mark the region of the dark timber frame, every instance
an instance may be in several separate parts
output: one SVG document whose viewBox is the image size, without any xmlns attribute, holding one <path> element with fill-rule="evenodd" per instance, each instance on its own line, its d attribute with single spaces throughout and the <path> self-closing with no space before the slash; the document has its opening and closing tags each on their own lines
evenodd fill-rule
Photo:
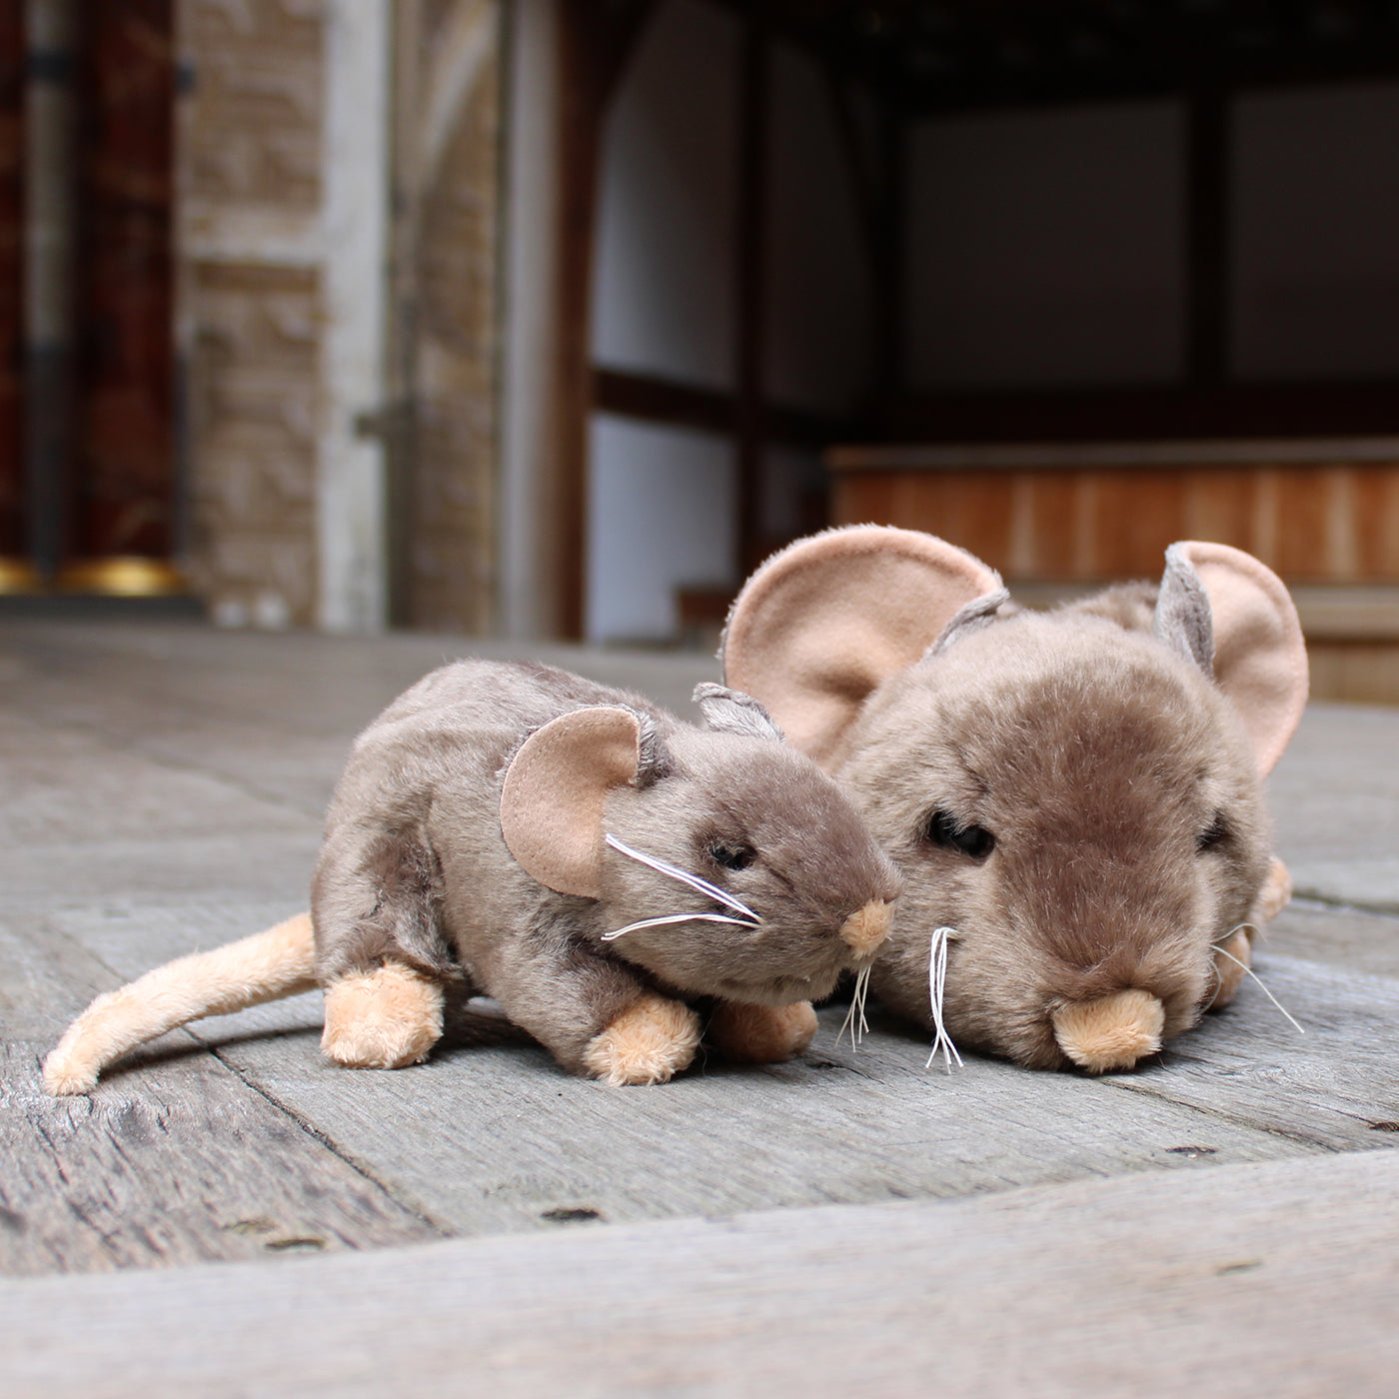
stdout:
<svg viewBox="0 0 1399 1399">
<path fill-rule="evenodd" d="M 556 385 L 557 614 L 563 636 L 580 636 L 584 613 L 588 420 L 594 410 L 731 435 L 739 464 L 738 563 L 749 569 L 774 541 L 762 539 L 757 513 L 764 449 L 773 442 L 819 447 L 844 438 L 965 441 L 1399 432 L 1399 385 L 1389 382 L 1238 383 L 1230 379 L 1230 133 L 1232 99 L 1245 90 L 1399 78 L 1399 16 L 1378 0 L 1324 0 L 1203 7 L 1181 4 L 1124 7 L 1101 0 L 860 0 L 714 0 L 743 23 L 738 151 L 739 231 L 733 266 L 738 298 L 734 393 L 713 392 L 647 375 L 594 368 L 590 361 L 591 287 L 601 129 L 611 97 L 659 0 L 560 0 L 559 358 Z M 905 381 L 903 255 L 910 124 L 971 111 L 1165 98 L 1182 100 L 1186 115 L 1187 353 L 1180 383 L 1137 387 L 909 394 Z M 854 419 L 828 420 L 771 403 L 763 385 L 763 267 L 772 45 L 778 40 L 798 47 L 823 65 L 848 173 L 856 188 L 875 300 L 875 352 L 868 404 Z M 875 99 L 881 134 L 875 159 L 858 139 L 849 95 L 855 84 Z"/>
</svg>

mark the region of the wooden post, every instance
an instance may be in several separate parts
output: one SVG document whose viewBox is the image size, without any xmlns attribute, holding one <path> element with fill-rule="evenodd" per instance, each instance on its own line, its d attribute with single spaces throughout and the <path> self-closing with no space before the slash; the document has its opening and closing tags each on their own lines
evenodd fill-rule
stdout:
<svg viewBox="0 0 1399 1399">
<path fill-rule="evenodd" d="M 899 107 L 889 104 L 880 109 L 880 141 L 883 155 L 876 278 L 872 289 L 875 317 L 875 404 L 882 404 L 901 393 L 904 387 L 906 322 L 904 302 L 907 283 L 906 261 L 907 257 L 906 230 L 908 174 L 907 118 Z"/>
<path fill-rule="evenodd" d="M 29 0 L 27 7 L 28 81 L 25 114 L 25 376 L 26 465 L 30 559 L 45 579 L 54 577 L 66 553 L 65 507 L 75 439 L 74 336 L 74 270 L 76 239 L 76 173 L 73 80 L 78 11 L 72 0 Z"/>
<path fill-rule="evenodd" d="M 738 470 L 738 562 L 740 574 L 746 574 L 760 562 L 763 549 L 761 513 L 765 446 L 763 363 L 765 294 L 764 261 L 767 225 L 766 202 L 770 116 L 770 37 L 765 3 L 752 6 L 746 14 L 740 77 L 737 167 L 739 174 L 736 261 L 736 387 L 734 428 Z"/>
<path fill-rule="evenodd" d="M 591 289 L 601 128 L 601 79 L 596 7 L 590 0 L 562 0 L 559 13 L 558 152 L 560 181 L 557 212 L 559 235 L 557 357 L 555 393 L 557 446 L 552 515 L 557 527 L 554 573 L 556 631 L 566 639 L 580 639 L 584 629 L 589 420 L 592 401 L 592 380 L 590 363 Z"/>
<path fill-rule="evenodd" d="M 1228 378 L 1230 349 L 1230 131 L 1228 97 L 1218 83 L 1210 83 L 1192 92 L 1187 109 L 1187 241 L 1188 305 L 1187 328 L 1188 379 L 1194 388 L 1213 388 Z"/>
<path fill-rule="evenodd" d="M 26 499 L 23 442 L 24 377 L 22 369 L 23 342 L 22 245 L 24 170 L 25 0 L 0 0 L 0 593 L 33 588 L 38 578 L 26 559 Z"/>
</svg>

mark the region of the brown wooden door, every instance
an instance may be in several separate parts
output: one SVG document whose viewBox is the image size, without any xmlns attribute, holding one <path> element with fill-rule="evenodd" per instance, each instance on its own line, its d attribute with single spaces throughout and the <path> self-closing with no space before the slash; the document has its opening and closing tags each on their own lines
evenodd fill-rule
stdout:
<svg viewBox="0 0 1399 1399">
<path fill-rule="evenodd" d="M 79 413 L 67 532 L 69 558 L 88 559 L 127 555 L 168 558 L 173 547 L 175 492 L 174 467 L 172 198 L 174 73 L 172 0 L 125 0 L 120 4 L 84 5 L 79 72 L 76 384 Z"/>
</svg>

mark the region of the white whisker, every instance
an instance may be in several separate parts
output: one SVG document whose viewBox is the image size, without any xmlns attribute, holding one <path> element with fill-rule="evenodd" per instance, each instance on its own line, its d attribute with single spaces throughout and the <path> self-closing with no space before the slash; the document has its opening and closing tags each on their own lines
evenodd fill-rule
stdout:
<svg viewBox="0 0 1399 1399">
<path fill-rule="evenodd" d="M 752 928 L 758 925 L 747 920 L 723 914 L 701 912 L 660 916 L 637 921 L 601 935 L 602 941 L 611 941 L 627 933 L 653 927 L 696 921 L 705 921 Z"/>
<path fill-rule="evenodd" d="M 619 852 L 658 872 L 679 882 L 729 908 L 754 924 L 761 924 L 762 920 L 757 914 L 733 895 L 699 876 L 661 859 L 632 848 L 608 832 L 605 836 L 605 843 Z"/>
<path fill-rule="evenodd" d="M 1224 957 L 1238 966 L 1259 985 L 1267 997 L 1300 1034 L 1305 1034 L 1304 1028 L 1282 1004 L 1256 973 L 1244 962 L 1217 944 L 1213 947 L 1216 954 Z"/>
<path fill-rule="evenodd" d="M 930 1007 L 935 1032 L 931 1051 L 924 1068 L 930 1068 L 941 1051 L 947 1072 L 951 1073 L 953 1061 L 960 1067 L 964 1063 L 945 1025 L 943 1008 L 949 941 L 958 936 L 957 930 L 944 926 L 933 930 L 930 946 L 929 973 Z"/>
<path fill-rule="evenodd" d="M 865 966 L 858 972 L 852 993 L 851 1005 L 837 1035 L 837 1045 L 848 1029 L 850 1033 L 852 1049 L 857 1049 L 869 1027 L 866 1017 L 865 1008 L 872 968 L 872 964 Z"/>
</svg>

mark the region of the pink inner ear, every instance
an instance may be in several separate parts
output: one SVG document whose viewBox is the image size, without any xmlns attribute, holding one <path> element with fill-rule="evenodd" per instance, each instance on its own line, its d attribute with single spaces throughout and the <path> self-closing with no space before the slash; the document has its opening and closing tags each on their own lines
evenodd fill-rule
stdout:
<svg viewBox="0 0 1399 1399">
<path fill-rule="evenodd" d="M 1309 677 L 1305 643 L 1295 607 L 1284 584 L 1270 569 L 1248 553 L 1225 545 L 1191 541 L 1182 545 L 1210 600 L 1215 643 L 1214 677 L 1235 706 L 1252 740 L 1260 773 L 1265 775 L 1277 764 L 1300 721 L 1308 697 Z"/>
<path fill-rule="evenodd" d="M 968 602 L 1000 587 L 999 575 L 967 553 L 928 534 L 880 526 L 858 526 L 827 532 L 798 542 L 764 564 L 742 589 L 730 616 L 722 652 L 726 682 L 763 702 L 794 745 L 820 762 L 827 760 L 866 697 L 887 678 L 919 660 L 952 617 Z"/>
<path fill-rule="evenodd" d="M 509 851 L 532 878 L 557 892 L 599 898 L 604 804 L 608 790 L 634 780 L 638 763 L 639 721 L 630 711 L 610 706 L 575 710 L 546 724 L 527 739 L 509 765 L 502 789 L 500 812 L 502 834 Z"/>
</svg>

